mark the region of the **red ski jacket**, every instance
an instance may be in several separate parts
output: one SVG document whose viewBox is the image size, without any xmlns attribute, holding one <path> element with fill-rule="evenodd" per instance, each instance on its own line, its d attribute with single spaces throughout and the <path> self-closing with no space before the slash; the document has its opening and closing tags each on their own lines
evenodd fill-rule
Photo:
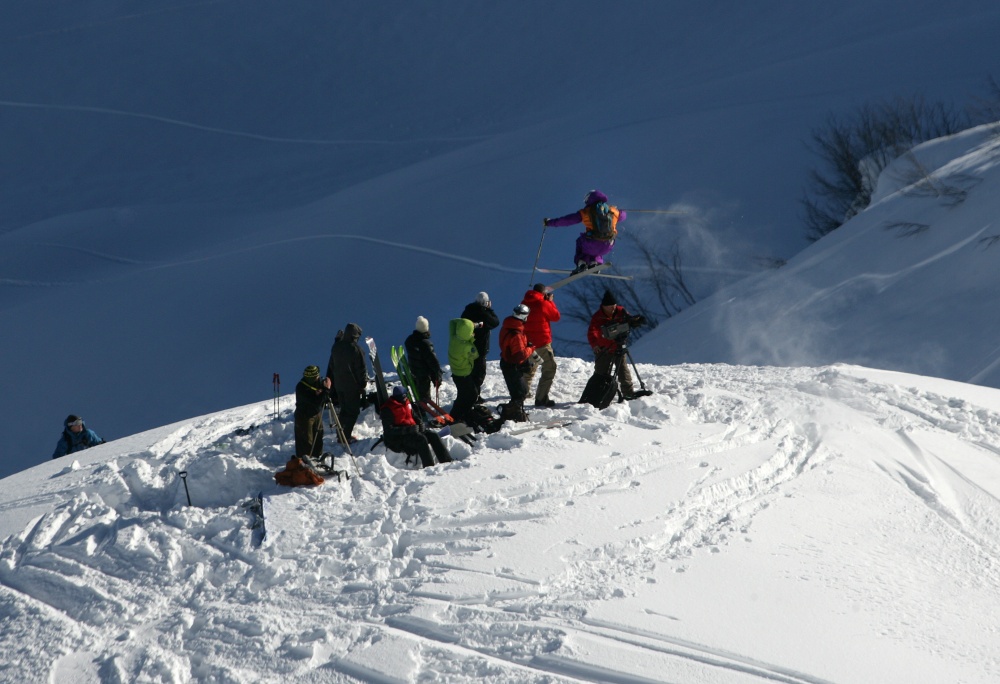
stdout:
<svg viewBox="0 0 1000 684">
<path fill-rule="evenodd" d="M 609 316 L 604 313 L 603 307 L 599 308 L 592 318 L 588 330 L 587 336 L 588 342 L 593 349 L 604 349 L 608 351 L 615 351 L 620 347 L 618 343 L 603 336 L 601 329 L 608 324 L 622 322 L 626 320 L 630 316 L 626 310 L 621 305 L 616 305 L 613 313 Z"/>
<path fill-rule="evenodd" d="M 526 362 L 534 351 L 534 347 L 528 344 L 524 331 L 524 323 L 513 315 L 504 320 L 499 335 L 499 340 L 501 360 L 513 365 L 520 365 Z"/>
<path fill-rule="evenodd" d="M 529 307 L 530 313 L 524 325 L 524 331 L 529 344 L 534 347 L 539 347 L 551 344 L 552 338 L 550 322 L 560 321 L 561 315 L 555 303 L 550 299 L 546 299 L 544 294 L 533 289 L 525 294 L 522 303 Z"/>
</svg>

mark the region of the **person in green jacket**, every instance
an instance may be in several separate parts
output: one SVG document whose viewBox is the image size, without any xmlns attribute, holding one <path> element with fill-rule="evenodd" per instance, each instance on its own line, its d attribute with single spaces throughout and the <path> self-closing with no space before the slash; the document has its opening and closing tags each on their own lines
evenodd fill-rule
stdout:
<svg viewBox="0 0 1000 684">
<path fill-rule="evenodd" d="M 463 318 L 457 318 L 449 321 L 449 341 L 448 354 L 452 377 L 456 385 L 457 396 L 449 414 L 457 421 L 463 420 L 468 412 L 474 404 L 478 395 L 478 388 L 475 380 L 472 376 L 474 363 L 479 355 L 474 339 L 475 324 L 470 320 Z"/>
</svg>

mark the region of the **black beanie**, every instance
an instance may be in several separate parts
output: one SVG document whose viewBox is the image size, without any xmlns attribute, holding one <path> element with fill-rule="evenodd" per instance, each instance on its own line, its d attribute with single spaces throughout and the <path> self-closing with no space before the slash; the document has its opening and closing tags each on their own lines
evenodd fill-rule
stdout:
<svg viewBox="0 0 1000 684">
<path fill-rule="evenodd" d="M 606 290 L 603 298 L 601 302 L 601 306 L 617 305 L 616 299 L 610 290 Z"/>
</svg>

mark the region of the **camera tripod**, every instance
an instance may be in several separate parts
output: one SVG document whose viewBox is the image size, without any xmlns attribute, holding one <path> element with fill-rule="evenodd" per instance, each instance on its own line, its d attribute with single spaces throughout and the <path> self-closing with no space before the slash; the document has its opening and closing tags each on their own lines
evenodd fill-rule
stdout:
<svg viewBox="0 0 1000 684">
<path fill-rule="evenodd" d="M 356 475 L 361 478 L 360 471 L 355 457 L 350 447 L 349 440 L 343 429 L 336 408 L 328 396 L 322 411 L 329 411 L 329 424 L 330 428 L 336 434 L 338 442 L 343 446 L 347 454 L 351 457 Z M 333 469 L 333 458 L 331 454 L 331 469 Z"/>
<path fill-rule="evenodd" d="M 652 391 L 646 388 L 628 348 L 627 340 L 621 342 L 619 347 L 614 353 L 614 357 L 611 363 L 612 367 L 611 377 L 613 386 L 619 403 L 627 399 L 631 399 L 653 395 Z M 625 397 L 621 390 L 619 382 L 619 373 L 621 365 L 620 360 L 626 358 L 632 367 L 635 378 L 638 382 L 640 387 L 638 391 L 633 390 L 631 396 Z"/>
</svg>

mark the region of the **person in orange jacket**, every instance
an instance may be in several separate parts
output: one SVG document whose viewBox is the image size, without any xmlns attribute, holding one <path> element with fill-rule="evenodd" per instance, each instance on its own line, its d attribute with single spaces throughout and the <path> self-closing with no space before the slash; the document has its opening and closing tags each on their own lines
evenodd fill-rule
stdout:
<svg viewBox="0 0 1000 684">
<path fill-rule="evenodd" d="M 557 369 L 557 365 L 551 343 L 552 342 L 551 323 L 559 321 L 562 316 L 554 301 L 553 289 L 539 282 L 524 295 L 522 302 L 529 310 L 529 315 L 523 326 L 528 344 L 533 347 L 536 354 L 540 357 L 541 374 L 535 394 L 535 407 L 551 407 L 555 405 L 549 394 Z M 536 367 L 532 366 L 526 377 L 529 397 Z"/>
<path fill-rule="evenodd" d="M 523 404 L 528 392 L 526 376 L 531 370 L 534 348 L 528 343 L 524 330 L 524 322 L 528 319 L 529 309 L 525 304 L 519 304 L 514 310 L 513 314 L 503 321 L 499 335 L 500 357 L 500 366 L 511 397 L 505 416 L 521 420 L 527 419 L 524 413 Z"/>
</svg>

